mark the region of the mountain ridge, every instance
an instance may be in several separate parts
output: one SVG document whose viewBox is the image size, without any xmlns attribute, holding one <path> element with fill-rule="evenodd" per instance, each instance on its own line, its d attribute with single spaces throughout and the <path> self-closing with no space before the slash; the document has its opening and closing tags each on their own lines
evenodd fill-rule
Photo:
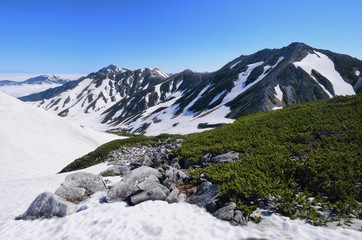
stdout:
<svg viewBox="0 0 362 240">
<path fill-rule="evenodd" d="M 170 76 L 157 68 L 130 70 L 111 65 L 78 80 L 71 85 L 42 93 L 19 98 L 24 101 L 29 101 L 38 106 L 54 112 L 61 116 L 70 118 L 81 124 L 90 125 L 102 130 L 123 130 L 128 132 L 152 135 L 164 132 L 171 133 L 187 133 L 203 131 L 199 126 L 217 125 L 233 122 L 236 118 L 253 113 L 277 109 L 288 105 L 333 97 L 339 95 L 349 95 L 362 92 L 362 79 L 358 73 L 362 71 L 362 61 L 344 54 L 334 53 L 328 50 L 315 49 L 303 43 L 296 42 L 279 49 L 264 49 L 249 55 L 242 55 L 226 64 L 218 70 L 210 73 L 199 73 L 188 70 Z"/>
</svg>

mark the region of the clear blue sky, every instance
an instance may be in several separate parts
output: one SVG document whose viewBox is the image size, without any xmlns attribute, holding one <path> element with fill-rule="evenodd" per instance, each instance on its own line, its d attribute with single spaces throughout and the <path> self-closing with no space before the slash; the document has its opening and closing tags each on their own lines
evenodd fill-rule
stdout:
<svg viewBox="0 0 362 240">
<path fill-rule="evenodd" d="M 157 67 L 168 72 L 178 72 L 187 68 L 199 71 L 214 71 L 240 55 L 253 53 L 264 48 L 279 48 L 295 41 L 304 42 L 314 47 L 347 54 L 362 59 L 362 0 L 305 0 L 301 1 L 283 0 L 261 0 L 257 1 L 227 0 L 218 1 L 206 0 L 117 0 L 71 0 L 33 0 L 0 0 L 0 73 L 87 73 L 92 72 L 112 63 L 124 68 L 135 69 L 145 67 Z"/>
</svg>

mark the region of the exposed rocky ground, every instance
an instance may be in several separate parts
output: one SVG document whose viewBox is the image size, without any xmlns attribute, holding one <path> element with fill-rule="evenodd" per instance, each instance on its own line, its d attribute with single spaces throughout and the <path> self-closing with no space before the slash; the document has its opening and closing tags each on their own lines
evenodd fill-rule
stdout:
<svg viewBox="0 0 362 240">
<path fill-rule="evenodd" d="M 46 192 L 40 194 L 31 204 L 26 212 L 15 219 L 31 220 L 40 218 L 63 217 L 67 215 L 72 214 L 83 209 L 77 205 L 98 191 L 107 191 L 104 201 L 109 203 L 125 201 L 131 206 L 150 200 L 161 200 L 170 203 L 176 203 L 180 201 L 184 201 L 204 208 L 218 218 L 229 222 L 234 225 L 245 225 L 247 221 L 244 213 L 236 209 L 236 204 L 232 202 L 226 204 L 220 208 L 217 204 L 219 194 L 217 185 L 202 179 L 200 183 L 190 183 L 190 176 L 185 168 L 189 167 L 190 163 L 186 161 L 180 163 L 176 156 L 171 151 L 181 145 L 182 140 L 171 141 L 172 140 L 159 141 L 146 145 L 139 145 L 127 147 L 123 147 L 109 154 L 107 160 L 109 168 L 98 175 L 81 172 L 77 172 L 67 176 L 65 180 L 54 193 Z M 204 156 L 196 167 L 201 167 L 211 163 L 220 163 L 232 161 L 238 158 L 238 153 L 232 152 L 216 156 L 209 154 Z M 120 182 L 112 182 L 108 180 L 104 180 L 102 176 L 120 176 Z"/>
</svg>

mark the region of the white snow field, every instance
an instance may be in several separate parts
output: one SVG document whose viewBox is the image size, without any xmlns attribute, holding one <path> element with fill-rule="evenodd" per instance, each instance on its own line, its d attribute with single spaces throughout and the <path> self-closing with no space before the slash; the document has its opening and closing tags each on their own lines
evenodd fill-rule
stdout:
<svg viewBox="0 0 362 240">
<path fill-rule="evenodd" d="M 49 112 L 22 102 L 10 96 L 0 92 L 0 164 L 1 168 L 0 181 L 14 179 L 44 176 L 58 172 L 68 164 L 80 157 L 94 150 L 100 145 L 106 142 L 119 138 L 118 136 L 83 128 L 78 125 Z"/>
<path fill-rule="evenodd" d="M 335 95 L 354 95 L 355 92 L 351 84 L 346 83 L 340 75 L 335 69 L 333 61 L 323 54 L 314 50 L 314 54 L 309 53 L 302 61 L 293 63 L 296 67 L 300 67 L 306 72 L 314 78 L 316 81 L 331 98 L 333 96 L 329 91 L 325 89 L 323 85 L 318 82 L 312 75 L 312 70 L 315 70 L 325 77 L 332 83 Z"/>
<path fill-rule="evenodd" d="M 362 232 L 350 229 L 337 228 L 317 227 L 307 224 L 300 220 L 293 220 L 273 214 L 269 216 L 264 216 L 262 222 L 258 224 L 250 223 L 246 226 L 233 226 L 228 223 L 217 219 L 203 209 L 183 202 L 171 204 L 161 201 L 148 201 L 132 207 L 123 202 L 109 203 L 102 203 L 101 199 L 105 196 L 105 192 L 98 192 L 89 199 L 77 205 L 86 209 L 63 218 L 58 218 L 29 221 L 15 221 L 14 218 L 24 212 L 37 195 L 45 191 L 55 191 L 69 173 L 64 174 L 52 175 L 24 180 L 1 181 L 0 186 L 1 191 L 0 200 L 0 239 L 15 240 L 39 239 L 49 240 L 67 239 L 86 240 L 92 239 L 157 240 L 189 239 L 206 240 L 237 240 L 251 238 L 276 239 L 314 239 L 325 240 L 336 239 L 341 240 L 362 239 Z M 107 164 L 100 164 L 83 170 L 83 171 L 97 174 L 106 168 Z M 32 164 L 28 163 L 29 170 L 33 169 Z M 113 177 L 112 181 L 121 180 Z"/>
</svg>

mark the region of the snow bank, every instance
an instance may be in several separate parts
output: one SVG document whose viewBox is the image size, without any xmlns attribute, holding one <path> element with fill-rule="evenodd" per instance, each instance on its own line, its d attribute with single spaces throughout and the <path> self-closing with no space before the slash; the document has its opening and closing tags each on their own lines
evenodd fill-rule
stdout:
<svg viewBox="0 0 362 240">
<path fill-rule="evenodd" d="M 27 104 L 0 92 L 0 150 L 1 148 L 0 161 L 1 166 L 0 175 L 0 181 L 12 179 L 16 179 L 20 177 L 24 179 L 37 176 L 44 176 L 58 172 L 68 164 L 74 160 L 93 150 L 100 145 L 120 137 L 113 135 L 107 134 L 89 129 L 82 128 L 78 125 L 39 108 Z"/>
<path fill-rule="evenodd" d="M 329 80 L 333 86 L 334 92 L 337 95 L 354 95 L 355 93 L 353 88 L 351 85 L 344 81 L 340 74 L 335 70 L 334 62 L 325 55 L 319 52 L 315 51 L 314 54 L 309 53 L 302 61 L 293 63 L 296 67 L 300 67 L 306 72 L 314 78 L 312 75 L 312 70 L 314 69 Z M 328 91 L 316 80 L 317 82 L 330 97 L 332 94 Z"/>
<path fill-rule="evenodd" d="M 262 222 L 258 224 L 250 223 L 245 227 L 232 226 L 227 222 L 218 220 L 201 208 L 185 203 L 177 203 L 171 204 L 161 201 L 148 201 L 133 207 L 129 207 L 124 202 L 112 203 L 104 203 L 100 200 L 105 197 L 105 192 L 98 192 L 89 199 L 79 205 L 87 209 L 63 218 L 58 218 L 30 221 L 14 221 L 14 217 L 22 213 L 39 193 L 46 191 L 54 191 L 64 180 L 65 176 L 71 173 L 62 174 L 24 180 L 17 180 L 9 182 L 0 182 L 0 188 L 3 192 L 0 196 L 0 235 L 2 239 L 14 240 L 21 239 L 123 239 L 131 240 L 135 239 L 139 240 L 148 239 L 166 240 L 175 239 L 199 239 L 211 240 L 215 239 L 236 240 L 250 238 L 279 239 L 362 239 L 362 232 L 349 229 L 337 228 L 315 227 L 298 220 L 294 220 L 276 215 L 264 216 Z M 98 173 L 106 168 L 105 163 L 83 170 L 87 172 Z"/>
</svg>

